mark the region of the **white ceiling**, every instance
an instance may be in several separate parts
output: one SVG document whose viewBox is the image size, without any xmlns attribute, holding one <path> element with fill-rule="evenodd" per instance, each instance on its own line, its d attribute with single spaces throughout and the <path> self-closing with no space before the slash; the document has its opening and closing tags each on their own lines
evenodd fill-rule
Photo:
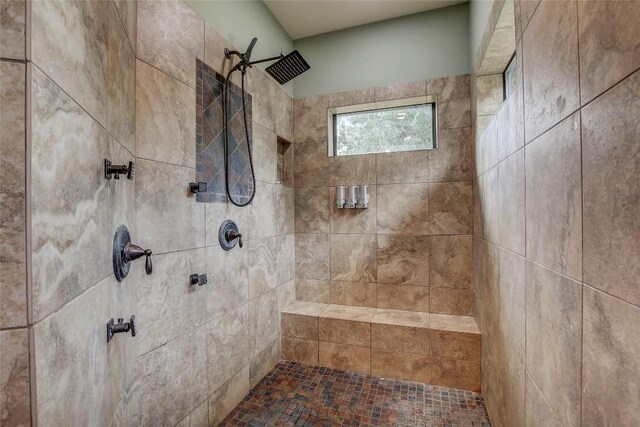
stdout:
<svg viewBox="0 0 640 427">
<path fill-rule="evenodd" d="M 264 2 L 282 26 L 293 40 L 328 32 L 398 17 L 466 2 L 468 0 L 264 0 Z"/>
</svg>

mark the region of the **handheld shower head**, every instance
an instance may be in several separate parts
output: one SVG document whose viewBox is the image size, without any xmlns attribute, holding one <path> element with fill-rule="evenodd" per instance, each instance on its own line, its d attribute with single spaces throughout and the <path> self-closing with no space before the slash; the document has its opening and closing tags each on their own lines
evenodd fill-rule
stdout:
<svg viewBox="0 0 640 427">
<path fill-rule="evenodd" d="M 244 58 L 246 61 L 250 61 L 252 51 L 258 39 L 256 38 L 258 37 L 254 37 L 251 41 L 245 53 L 244 54 Z"/>
</svg>

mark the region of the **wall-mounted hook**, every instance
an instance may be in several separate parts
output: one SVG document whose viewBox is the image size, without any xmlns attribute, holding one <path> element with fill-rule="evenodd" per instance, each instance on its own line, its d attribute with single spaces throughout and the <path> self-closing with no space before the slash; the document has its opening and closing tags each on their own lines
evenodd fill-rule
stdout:
<svg viewBox="0 0 640 427">
<path fill-rule="evenodd" d="M 191 274 L 190 277 L 190 285 L 195 285 L 202 286 L 208 283 L 208 279 L 206 274 L 199 275 L 197 274 Z"/>
<path fill-rule="evenodd" d="M 190 192 L 195 193 L 207 192 L 207 188 L 208 188 L 207 182 L 190 182 L 189 185 Z"/>
<path fill-rule="evenodd" d="M 129 322 L 123 323 L 123 319 L 121 318 L 118 319 L 118 323 L 115 323 L 113 317 L 109 320 L 106 326 L 107 332 L 107 342 L 110 342 L 114 335 L 118 333 L 124 333 L 131 332 L 131 336 L 134 337 L 136 336 L 135 321 L 135 317 L 136 316 L 132 315 Z"/>
<path fill-rule="evenodd" d="M 111 179 L 112 175 L 114 179 L 118 180 L 121 174 L 126 176 L 128 180 L 133 180 L 135 164 L 132 161 L 128 162 L 128 165 L 113 165 L 108 159 L 104 159 L 104 174 L 106 179 Z"/>
</svg>

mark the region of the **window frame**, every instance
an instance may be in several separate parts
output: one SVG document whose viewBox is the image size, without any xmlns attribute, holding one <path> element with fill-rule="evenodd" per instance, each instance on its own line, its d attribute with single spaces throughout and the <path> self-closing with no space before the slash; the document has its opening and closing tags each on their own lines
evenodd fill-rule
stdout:
<svg viewBox="0 0 640 427">
<path fill-rule="evenodd" d="M 328 107 L 327 112 L 328 150 L 329 157 L 347 157 L 357 155 L 367 155 L 384 154 L 401 153 L 419 151 L 434 150 L 438 148 L 438 104 L 436 95 L 421 96 L 390 100 L 336 107 Z M 432 107 L 432 129 L 433 147 L 412 150 L 381 152 L 372 152 L 368 153 L 339 155 L 337 153 L 337 133 L 336 116 L 341 114 L 372 111 L 396 108 L 417 106 L 430 104 Z"/>
</svg>

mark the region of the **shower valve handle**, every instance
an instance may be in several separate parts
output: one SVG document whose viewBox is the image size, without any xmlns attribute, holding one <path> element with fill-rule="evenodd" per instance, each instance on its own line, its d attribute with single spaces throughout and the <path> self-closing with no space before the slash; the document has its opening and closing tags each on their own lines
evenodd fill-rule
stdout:
<svg viewBox="0 0 640 427">
<path fill-rule="evenodd" d="M 137 245 L 127 243 L 123 250 L 123 257 L 125 262 L 129 262 L 144 256 L 146 257 L 145 264 L 145 270 L 147 275 L 151 275 L 153 271 L 153 267 L 151 258 L 152 252 L 150 249 L 144 249 Z"/>
<path fill-rule="evenodd" d="M 237 238 L 238 240 L 239 247 L 241 248 L 243 247 L 242 234 L 232 229 L 233 230 L 229 230 L 226 234 L 226 240 L 229 242 Z"/>
</svg>

